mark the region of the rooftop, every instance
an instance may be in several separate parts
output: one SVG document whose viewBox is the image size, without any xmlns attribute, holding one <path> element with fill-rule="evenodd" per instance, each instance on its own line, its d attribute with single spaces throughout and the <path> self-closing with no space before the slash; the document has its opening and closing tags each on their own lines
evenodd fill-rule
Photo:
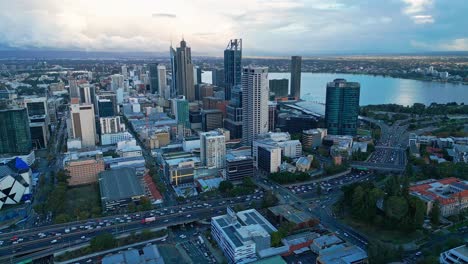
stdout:
<svg viewBox="0 0 468 264">
<path fill-rule="evenodd" d="M 136 175 L 135 169 L 126 167 L 115 170 L 109 170 L 99 173 L 99 183 L 101 195 L 101 199 L 105 201 L 109 201 L 130 198 L 137 196 L 142 196 L 145 194 L 143 189 Z"/>
<path fill-rule="evenodd" d="M 468 185 L 467 181 L 460 180 L 454 177 L 438 180 L 432 179 L 418 182 L 414 184 L 410 187 L 410 193 L 413 195 L 425 200 L 430 201 L 438 200 L 443 205 L 451 204 L 457 202 L 458 197 L 468 197 Z"/>
</svg>

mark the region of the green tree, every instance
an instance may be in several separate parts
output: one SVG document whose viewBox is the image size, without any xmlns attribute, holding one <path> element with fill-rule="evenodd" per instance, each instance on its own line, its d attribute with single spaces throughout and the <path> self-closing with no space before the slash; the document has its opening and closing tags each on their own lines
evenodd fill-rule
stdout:
<svg viewBox="0 0 468 264">
<path fill-rule="evenodd" d="M 264 196 L 262 200 L 262 206 L 263 208 L 267 208 L 276 205 L 278 203 L 278 199 L 271 191 L 267 191 Z"/>
<path fill-rule="evenodd" d="M 322 189 L 320 185 L 317 185 L 316 188 L 316 192 L 318 196 L 321 196 L 322 193 Z"/>
<path fill-rule="evenodd" d="M 408 211 L 408 205 L 406 199 L 402 197 L 396 196 L 389 196 L 385 202 L 385 212 L 386 216 L 393 219 L 397 221 L 401 220 L 407 213 Z"/>
<path fill-rule="evenodd" d="M 220 183 L 218 189 L 221 193 L 226 193 L 234 188 L 233 184 L 231 183 L 233 182 L 227 181 L 226 180 L 221 182 Z"/>
<path fill-rule="evenodd" d="M 440 221 L 440 214 L 441 216 L 440 208 L 440 204 L 438 200 L 436 200 L 431 209 L 430 214 L 430 219 L 432 224 L 435 225 L 439 225 Z"/>
<path fill-rule="evenodd" d="M 352 208 L 352 212 L 353 216 L 357 219 L 361 219 L 361 218 L 365 213 L 365 205 L 364 200 L 365 194 L 363 189 L 360 185 L 354 189 L 354 190 L 352 198 L 352 205 L 351 203 Z"/>
<path fill-rule="evenodd" d="M 104 250 L 116 247 L 117 246 L 117 242 L 113 235 L 109 233 L 103 233 L 91 239 L 90 243 L 90 247 L 93 252 L 101 251 Z"/>
</svg>

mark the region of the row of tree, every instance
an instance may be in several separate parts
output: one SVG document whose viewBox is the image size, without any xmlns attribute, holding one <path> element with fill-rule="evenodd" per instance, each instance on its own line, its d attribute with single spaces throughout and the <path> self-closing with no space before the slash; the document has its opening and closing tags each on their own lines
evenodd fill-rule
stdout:
<svg viewBox="0 0 468 264">
<path fill-rule="evenodd" d="M 255 183 L 253 181 L 250 177 L 247 177 L 243 179 L 242 183 L 238 185 L 234 185 L 232 182 L 228 181 L 222 181 L 219 186 L 218 189 L 221 193 L 227 196 L 232 197 L 251 194 L 255 191 L 256 187 Z"/>
<path fill-rule="evenodd" d="M 423 103 L 415 103 L 411 106 L 406 106 L 395 104 L 367 105 L 361 108 L 360 114 L 366 116 L 370 112 L 379 111 L 399 113 L 413 114 L 422 115 L 435 115 L 458 114 L 468 114 L 468 105 L 462 104 L 464 103 L 458 104 L 455 101 L 450 103 L 444 104 L 433 103 L 426 107 Z"/>
</svg>

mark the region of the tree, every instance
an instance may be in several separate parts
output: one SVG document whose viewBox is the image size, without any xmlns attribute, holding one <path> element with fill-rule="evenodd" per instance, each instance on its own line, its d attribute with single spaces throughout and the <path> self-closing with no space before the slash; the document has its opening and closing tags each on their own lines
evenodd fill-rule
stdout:
<svg viewBox="0 0 468 264">
<path fill-rule="evenodd" d="M 435 225 L 439 225 L 440 221 L 440 213 L 441 215 L 440 208 L 440 204 L 438 200 L 436 200 L 432 207 L 431 211 L 430 212 L 430 219 L 432 224 Z"/>
<path fill-rule="evenodd" d="M 364 199 L 365 194 L 363 188 L 360 186 L 359 186 L 354 190 L 352 198 L 352 203 L 351 208 L 352 206 L 352 212 L 353 216 L 357 219 L 359 219 L 365 214 Z"/>
<path fill-rule="evenodd" d="M 112 234 L 108 233 L 103 233 L 91 239 L 90 243 L 90 247 L 93 252 L 100 251 L 116 247 L 117 246 L 117 242 Z"/>
<path fill-rule="evenodd" d="M 262 206 L 263 208 L 267 208 L 276 205 L 278 203 L 278 199 L 271 191 L 267 191 L 264 196 L 262 200 Z"/>
<path fill-rule="evenodd" d="M 234 188 L 233 184 L 231 183 L 233 182 L 227 181 L 226 180 L 221 182 L 220 183 L 218 189 L 221 193 L 226 193 Z"/>
<path fill-rule="evenodd" d="M 386 216 L 393 219 L 397 221 L 401 220 L 407 213 L 408 211 L 408 205 L 406 199 L 402 197 L 396 196 L 389 196 L 385 202 L 385 210 Z"/>
<path fill-rule="evenodd" d="M 312 167 L 317 169 L 320 168 L 320 160 L 319 162 L 318 158 L 314 157 L 312 161 L 311 166 Z"/>
<path fill-rule="evenodd" d="M 139 203 L 139 210 L 142 211 L 146 211 L 151 210 L 152 207 L 151 202 L 147 197 L 141 197 Z"/>
</svg>

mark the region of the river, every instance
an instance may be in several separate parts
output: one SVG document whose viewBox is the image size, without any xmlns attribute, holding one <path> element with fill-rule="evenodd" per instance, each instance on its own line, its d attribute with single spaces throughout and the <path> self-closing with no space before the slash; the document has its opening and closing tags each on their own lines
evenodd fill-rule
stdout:
<svg viewBox="0 0 468 264">
<path fill-rule="evenodd" d="M 403 105 L 411 105 L 415 103 L 422 103 L 428 105 L 433 102 L 440 103 L 454 102 L 461 103 L 468 103 L 468 85 L 437 82 L 431 82 L 396 78 L 367 75 L 341 74 L 325 73 L 311 73 L 307 72 L 301 74 L 301 99 L 310 102 L 325 102 L 326 87 L 326 83 L 332 81 L 337 78 L 343 78 L 349 81 L 359 82 L 361 84 L 360 105 L 379 104 L 384 104 L 393 103 Z M 269 79 L 291 78 L 289 73 L 279 73 L 273 72 L 269 74 Z M 211 72 L 207 71 L 203 73 L 202 80 L 207 83 L 211 83 Z"/>
</svg>

